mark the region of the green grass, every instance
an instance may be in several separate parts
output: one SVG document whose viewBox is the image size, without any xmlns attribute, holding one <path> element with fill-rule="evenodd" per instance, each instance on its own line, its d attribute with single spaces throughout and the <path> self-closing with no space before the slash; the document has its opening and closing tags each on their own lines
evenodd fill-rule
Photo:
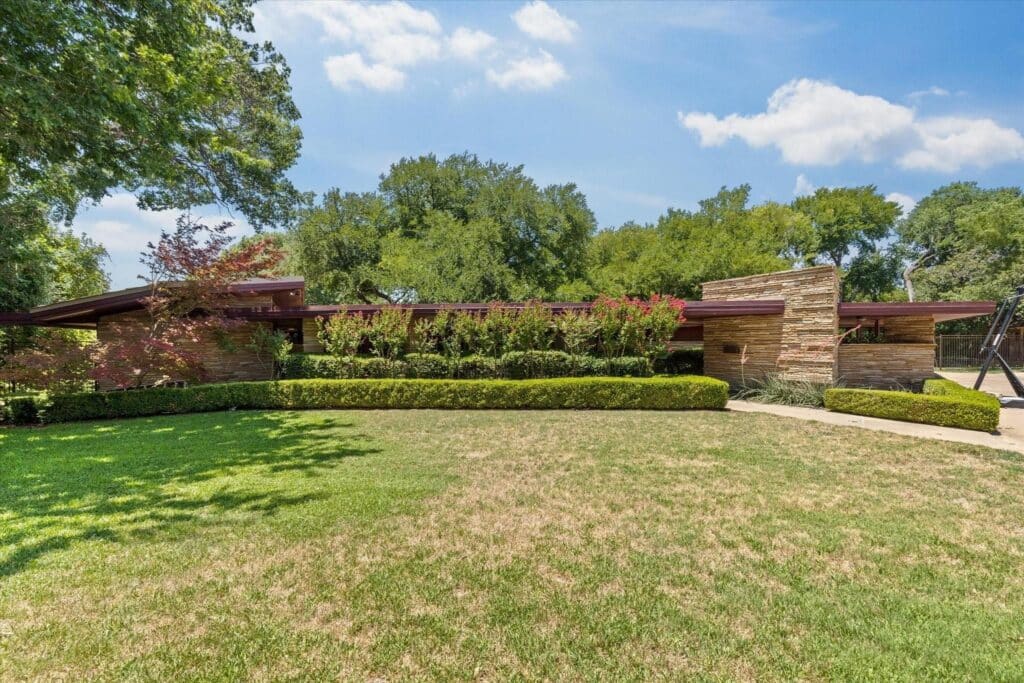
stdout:
<svg viewBox="0 0 1024 683">
<path fill-rule="evenodd" d="M 0 679 L 228 680 L 457 678 L 606 679 L 1021 679 L 1024 675 L 1024 468 L 1020 455 L 746 413 L 335 411 L 331 412 L 232 412 L 0 430 Z"/>
</svg>

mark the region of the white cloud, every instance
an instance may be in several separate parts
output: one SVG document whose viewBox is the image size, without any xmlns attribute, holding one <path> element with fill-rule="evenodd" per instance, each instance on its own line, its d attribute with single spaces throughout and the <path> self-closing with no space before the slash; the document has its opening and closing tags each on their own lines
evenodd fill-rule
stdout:
<svg viewBox="0 0 1024 683">
<path fill-rule="evenodd" d="M 795 185 L 793 191 L 794 196 L 799 197 L 813 194 L 817 188 L 804 174 L 799 174 L 796 179 Z"/>
<path fill-rule="evenodd" d="M 897 192 L 891 192 L 885 196 L 886 201 L 897 203 L 901 208 L 905 218 L 914 208 L 917 204 L 916 200 L 908 195 Z"/>
<path fill-rule="evenodd" d="M 898 161 L 900 166 L 908 169 L 953 172 L 967 165 L 984 168 L 997 163 L 1024 159 L 1024 138 L 1019 131 L 1001 126 L 991 119 L 975 119 L 955 117 L 939 117 L 921 120 L 916 126 L 921 138 L 920 145 L 904 154 Z"/>
<path fill-rule="evenodd" d="M 395 65 L 406 65 L 422 59 L 436 57 L 440 52 L 441 24 L 430 11 L 417 9 L 404 2 L 395 1 L 381 4 L 368 4 L 357 2 L 307 2 L 273 4 L 269 6 L 287 17 L 304 16 L 316 20 L 327 37 L 346 44 L 361 47 L 373 60 Z M 397 45 L 404 41 L 412 43 L 413 47 L 403 48 Z"/>
<path fill-rule="evenodd" d="M 470 60 L 477 58 L 480 53 L 494 45 L 496 40 L 492 35 L 480 30 L 475 30 L 464 27 L 458 27 L 448 39 L 449 50 L 456 58 Z"/>
<path fill-rule="evenodd" d="M 382 91 L 392 91 L 401 89 L 405 83 L 405 73 L 387 64 L 366 64 L 359 53 L 351 53 L 346 55 L 333 56 L 324 61 L 324 65 L 329 81 L 336 87 L 343 90 L 350 90 L 357 84 L 373 90 Z"/>
<path fill-rule="evenodd" d="M 121 192 L 107 197 L 98 205 L 87 207 L 78 213 L 71 227 L 76 233 L 83 233 L 104 246 L 109 252 L 113 289 L 139 285 L 136 275 L 142 274 L 143 267 L 139 262 L 140 255 L 146 248 L 147 243 L 157 241 L 162 230 L 174 230 L 177 217 L 182 213 L 176 210 L 146 211 L 138 208 L 135 197 L 129 193 Z M 193 211 L 193 218 L 209 225 L 218 224 L 226 220 L 232 221 L 234 225 L 228 233 L 235 237 L 252 232 L 245 220 L 226 215 L 216 207 L 204 207 Z"/>
<path fill-rule="evenodd" d="M 952 94 L 946 89 L 934 85 L 924 90 L 912 91 L 907 97 L 910 99 L 916 100 L 926 96 L 947 97 Z"/>
<path fill-rule="evenodd" d="M 487 69 L 486 76 L 487 80 L 503 89 L 536 90 L 549 89 L 559 82 L 568 78 L 568 74 L 562 65 L 544 50 L 540 50 L 540 55 L 536 57 L 527 57 L 522 59 L 509 61 L 503 70 Z"/>
<path fill-rule="evenodd" d="M 524 5 L 511 16 L 521 31 L 534 38 L 540 40 L 561 43 L 569 43 L 573 41 L 575 32 L 580 28 L 576 22 L 562 15 L 543 0 L 534 0 Z"/>
<path fill-rule="evenodd" d="M 1014 129 L 1002 127 L 990 119 L 955 117 L 929 118 L 918 116 L 915 110 L 875 96 L 862 95 L 823 81 L 800 79 L 784 84 L 771 95 L 765 112 L 748 116 L 733 114 L 720 118 L 710 113 L 678 112 L 679 122 L 684 128 L 695 131 L 704 147 L 720 146 L 732 138 L 738 138 L 755 148 L 775 146 L 787 163 L 811 165 L 833 165 L 852 160 L 867 162 L 894 160 L 901 168 L 953 172 L 966 165 L 986 167 L 996 163 L 1024 159 L 1024 136 Z"/>
</svg>

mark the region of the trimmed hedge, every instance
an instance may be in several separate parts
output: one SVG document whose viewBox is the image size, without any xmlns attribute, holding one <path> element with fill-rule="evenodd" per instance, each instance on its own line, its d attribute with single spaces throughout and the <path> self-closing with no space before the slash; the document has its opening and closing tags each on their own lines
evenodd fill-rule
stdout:
<svg viewBox="0 0 1024 683">
<path fill-rule="evenodd" d="M 825 394 L 825 407 L 832 411 L 935 425 L 993 432 L 998 428 L 1000 405 L 998 399 L 991 395 L 964 387 L 950 380 L 926 380 L 921 394 L 899 391 L 836 388 L 827 390 Z"/>
<path fill-rule="evenodd" d="M 39 412 L 46 423 L 241 409 L 631 409 L 654 410 L 723 409 L 728 399 L 728 384 L 715 379 L 695 375 L 667 378 L 569 378 L 533 380 L 292 380 L 201 385 L 184 388 L 162 388 L 55 396 Z"/>
<path fill-rule="evenodd" d="M 436 379 L 529 379 L 585 376 L 648 377 L 653 375 L 653 367 L 648 359 L 640 357 L 626 357 L 606 359 L 587 356 L 574 356 L 558 351 L 507 352 L 500 358 L 478 355 L 459 358 L 450 358 L 434 354 L 409 354 L 400 360 L 355 357 L 345 358 L 313 354 L 292 354 L 281 365 L 281 376 L 285 379 L 364 379 L 387 378 Z"/>
</svg>

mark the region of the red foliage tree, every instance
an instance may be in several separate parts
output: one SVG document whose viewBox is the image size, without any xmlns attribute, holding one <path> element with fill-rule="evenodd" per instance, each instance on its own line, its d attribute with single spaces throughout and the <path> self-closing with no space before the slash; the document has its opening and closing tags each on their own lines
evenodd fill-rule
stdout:
<svg viewBox="0 0 1024 683">
<path fill-rule="evenodd" d="M 148 281 L 152 293 L 145 299 L 146 315 L 135 321 L 115 326 L 110 339 L 97 346 L 91 375 L 94 379 L 122 388 L 160 384 L 172 379 L 202 381 L 207 375 L 196 345 L 209 337 L 219 338 L 242 323 L 225 315 L 231 301 L 231 287 L 239 281 L 264 276 L 273 271 L 283 259 L 283 251 L 269 238 L 251 240 L 231 249 L 232 238 L 226 233 L 233 224 L 226 222 L 210 227 L 181 216 L 173 232 L 163 231 L 157 243 L 149 243 L 140 261 L 150 270 Z"/>
<path fill-rule="evenodd" d="M 226 309 L 230 306 L 232 285 L 243 280 L 263 276 L 273 271 L 283 259 L 283 251 L 269 238 L 254 239 L 231 248 L 230 222 L 210 227 L 181 216 L 173 232 L 164 231 L 156 243 L 149 243 L 141 261 L 148 269 L 150 293 L 145 300 L 145 312 L 136 318 L 112 326 L 110 335 L 102 341 L 84 344 L 80 340 L 64 336 L 44 337 L 41 344 L 8 357 L 0 373 L 0 379 L 51 391 L 79 390 L 90 378 L 121 389 L 161 384 L 171 380 L 202 380 L 208 375 L 196 345 L 212 336 L 219 339 L 242 322 L 226 316 Z"/>
</svg>

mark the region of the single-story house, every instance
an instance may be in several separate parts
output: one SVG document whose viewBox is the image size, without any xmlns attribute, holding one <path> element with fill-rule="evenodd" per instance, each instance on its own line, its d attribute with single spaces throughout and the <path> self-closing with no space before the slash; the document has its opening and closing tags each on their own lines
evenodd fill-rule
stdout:
<svg viewBox="0 0 1024 683">
<path fill-rule="evenodd" d="M 834 267 L 822 266 L 704 283 L 701 300 L 686 302 L 685 319 L 672 338 L 675 345 L 703 343 L 705 374 L 736 384 L 775 373 L 789 379 L 828 383 L 840 381 L 849 386 L 883 387 L 912 384 L 933 375 L 936 322 L 992 314 L 994 302 L 840 302 L 839 277 Z M 323 352 L 317 337 L 317 320 L 343 311 L 371 313 L 382 308 L 376 305 L 306 305 L 303 278 L 253 279 L 237 283 L 229 289 L 235 300 L 227 314 L 247 322 L 232 333 L 247 339 L 255 325 L 265 325 L 287 333 L 299 351 Z M 0 325 L 31 325 L 95 330 L 100 341 L 112 333 L 112 323 L 122 331 L 144 313 L 144 301 L 151 291 L 146 286 L 42 306 L 23 313 L 0 313 Z M 214 382 L 263 378 L 267 370 L 244 347 L 230 353 L 212 341 L 201 345 L 201 354 Z M 488 305 L 470 304 L 408 304 L 414 318 L 431 316 L 443 309 L 484 312 Z M 589 303 L 545 303 L 555 313 L 588 309 Z M 850 343 L 868 335 L 875 343 Z"/>
</svg>

